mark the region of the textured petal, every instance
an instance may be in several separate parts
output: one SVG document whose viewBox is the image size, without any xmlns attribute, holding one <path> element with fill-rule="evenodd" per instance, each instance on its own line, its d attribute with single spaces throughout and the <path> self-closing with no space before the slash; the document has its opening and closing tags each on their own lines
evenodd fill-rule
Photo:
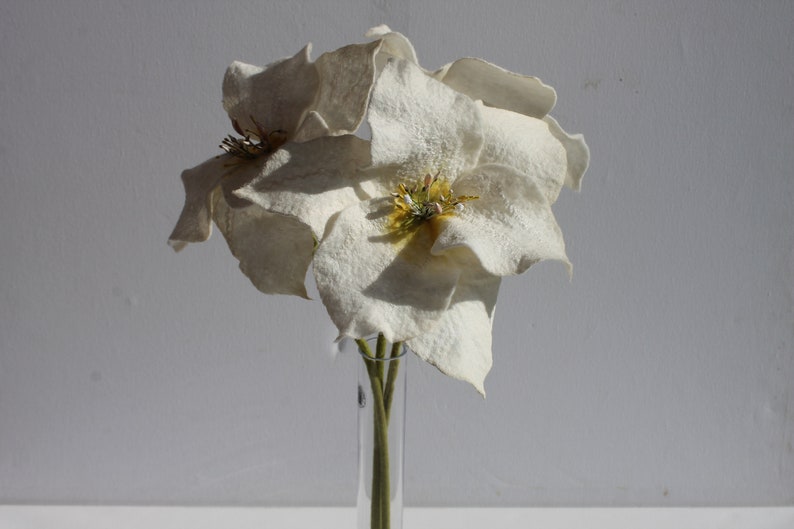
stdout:
<svg viewBox="0 0 794 529">
<path fill-rule="evenodd" d="M 369 167 L 362 170 L 360 175 L 361 179 L 359 186 L 363 195 L 363 199 L 390 197 L 391 193 L 396 191 L 400 183 L 406 183 L 406 177 L 402 175 L 393 167 L 389 166 L 384 167 Z"/>
<path fill-rule="evenodd" d="M 369 122 L 372 133 L 372 159 L 375 166 L 399 165 L 399 173 L 412 177 L 418 177 L 439 171 L 450 180 L 465 168 L 473 167 L 479 155 L 482 143 L 481 121 L 479 109 L 471 100 L 427 76 L 415 64 L 393 58 L 385 67 L 376 84 L 370 105 Z"/>
<path fill-rule="evenodd" d="M 261 156 L 257 158 L 248 160 L 231 157 L 226 157 L 226 170 L 220 184 L 226 203 L 229 207 L 236 208 L 243 208 L 251 205 L 251 202 L 236 195 L 236 191 L 250 182 L 262 172 L 263 167 L 269 156 Z"/>
<path fill-rule="evenodd" d="M 455 184 L 455 192 L 459 194 L 478 195 L 479 199 L 467 203 L 465 209 L 458 214 L 438 218 L 439 234 L 433 247 L 433 254 L 441 254 L 453 248 L 468 248 L 476 255 L 483 267 L 491 274 L 501 276 L 522 273 L 533 264 L 543 259 L 558 259 L 571 266 L 567 260 L 562 234 L 551 211 L 550 204 L 538 187 L 532 181 L 510 167 L 492 164 L 479 167 L 474 171 L 461 177 Z"/>
<path fill-rule="evenodd" d="M 305 113 L 313 102 L 318 91 L 319 77 L 314 64 L 309 61 L 310 46 L 307 45 L 293 57 L 276 62 L 266 68 L 251 65 L 236 61 L 229 66 L 223 80 L 223 105 L 230 118 L 238 122 L 241 129 L 256 131 L 256 126 L 251 120 L 251 116 L 268 131 L 283 130 L 291 137 L 296 133 Z"/>
<path fill-rule="evenodd" d="M 371 43 L 350 45 L 321 55 L 315 63 L 319 76 L 319 90 L 312 108 L 323 117 L 329 128 L 337 133 L 350 133 L 355 131 L 363 120 L 376 74 L 375 56 L 381 45 L 380 41 Z"/>
<path fill-rule="evenodd" d="M 389 56 L 407 60 L 415 64 L 419 64 L 415 50 L 410 42 L 405 36 L 400 33 L 392 31 L 386 24 L 371 28 L 365 35 L 368 38 L 379 39 L 383 42 L 379 52 L 379 57 L 388 58 Z"/>
<path fill-rule="evenodd" d="M 461 278 L 449 307 L 437 324 L 430 332 L 409 340 L 407 344 L 419 357 L 435 366 L 446 375 L 470 383 L 485 397 L 484 380 L 492 365 L 492 322 L 501 278 L 488 275 L 479 275 L 476 279 L 469 276 Z"/>
<path fill-rule="evenodd" d="M 561 188 L 567 177 L 568 166 L 565 148 L 550 130 L 550 125 L 545 121 L 509 111 L 482 106 L 481 110 L 484 136 L 484 143 L 479 164 L 494 163 L 508 165 L 531 177 L 542 191 L 550 203 L 556 201 Z"/>
<path fill-rule="evenodd" d="M 271 155 L 260 174 L 249 183 L 236 191 L 236 195 L 251 202 L 268 211 L 296 217 L 309 226 L 318 238 L 322 236 L 328 219 L 346 206 L 359 202 L 361 198 L 357 189 L 359 174 L 358 168 L 369 164 L 369 142 L 350 135 L 331 137 L 322 137 L 306 143 L 288 143 Z"/>
<path fill-rule="evenodd" d="M 550 132 L 560 141 L 566 150 L 567 158 L 567 171 L 564 184 L 568 187 L 575 190 L 579 190 L 581 186 L 581 180 L 589 164 L 589 149 L 582 134 L 569 135 L 561 128 L 556 120 L 550 116 L 547 116 L 543 119 L 548 123 Z"/>
<path fill-rule="evenodd" d="M 320 114 L 315 111 L 309 111 L 301 123 L 297 131 L 291 140 L 295 142 L 303 142 L 323 136 L 332 135 L 328 125 Z"/>
<path fill-rule="evenodd" d="M 393 209 L 392 199 L 377 199 L 359 203 L 344 210 L 335 218 L 316 252 L 313 265 L 314 276 L 323 302 L 331 318 L 343 336 L 358 338 L 382 332 L 390 342 L 401 341 L 429 332 L 448 306 L 460 273 L 454 263 L 446 256 L 431 256 L 432 234 L 426 229 L 417 230 L 414 236 L 401 239 L 395 237 L 388 231 L 389 215 Z"/>
<path fill-rule="evenodd" d="M 553 88 L 543 83 L 537 78 L 511 72 L 481 59 L 473 58 L 463 58 L 445 66 L 433 74 L 439 80 L 456 90 L 476 100 L 481 100 L 488 106 L 509 110 L 540 119 L 550 112 L 556 102 L 556 94 Z"/>
<path fill-rule="evenodd" d="M 257 289 L 266 294 L 288 294 L 308 298 L 304 283 L 306 273 L 312 257 L 314 240 L 308 227 L 293 218 L 266 212 L 255 206 L 235 209 L 227 206 L 219 190 L 214 196 L 215 208 L 214 220 L 225 238 L 232 253 L 239 261 L 240 270 L 248 277 Z"/>
<path fill-rule="evenodd" d="M 213 210 L 212 197 L 213 191 L 217 188 L 228 168 L 223 165 L 229 161 L 229 157 L 223 156 L 212 158 L 193 168 L 183 171 L 181 178 L 183 182 L 186 197 L 182 212 L 169 238 L 169 244 L 177 251 L 181 250 L 186 244 L 206 241 L 210 236 Z"/>
</svg>

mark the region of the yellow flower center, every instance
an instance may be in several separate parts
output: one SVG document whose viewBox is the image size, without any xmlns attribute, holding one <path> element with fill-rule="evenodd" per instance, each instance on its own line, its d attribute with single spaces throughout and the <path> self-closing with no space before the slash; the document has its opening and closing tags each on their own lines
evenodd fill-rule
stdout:
<svg viewBox="0 0 794 529">
<path fill-rule="evenodd" d="M 434 218 L 459 213 L 464 209 L 464 202 L 477 199 L 477 196 L 455 195 L 447 180 L 438 178 L 438 174 L 434 175 L 427 174 L 422 181 L 412 185 L 400 184 L 397 190 L 391 194 L 394 198 L 394 209 L 390 219 L 390 226 L 394 231 L 403 232 L 410 230 Z"/>
</svg>

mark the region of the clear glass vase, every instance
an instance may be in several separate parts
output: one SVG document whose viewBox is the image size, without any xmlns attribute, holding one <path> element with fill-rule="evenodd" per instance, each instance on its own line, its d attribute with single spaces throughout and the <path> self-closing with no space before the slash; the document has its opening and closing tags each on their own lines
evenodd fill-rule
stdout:
<svg viewBox="0 0 794 529">
<path fill-rule="evenodd" d="M 358 403 L 359 483 L 357 503 L 357 529 L 401 529 L 403 508 L 403 468 L 407 349 L 402 343 L 390 344 L 380 337 L 357 341 L 361 358 L 358 371 Z"/>
</svg>

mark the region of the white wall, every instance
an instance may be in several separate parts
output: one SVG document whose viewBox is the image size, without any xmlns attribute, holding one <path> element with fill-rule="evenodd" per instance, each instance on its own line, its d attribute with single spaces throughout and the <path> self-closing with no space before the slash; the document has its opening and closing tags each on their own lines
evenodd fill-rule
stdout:
<svg viewBox="0 0 794 529">
<path fill-rule="evenodd" d="M 406 477 L 408 505 L 782 505 L 794 503 L 794 178 L 794 2 L 554 2 L 402 2 L 350 0 L 332 2 L 85 1 L 7 2 L 0 6 L 0 413 L 0 503 L 353 504 L 355 491 L 355 357 L 330 355 L 334 331 L 320 303 L 260 295 L 249 285 L 219 237 L 175 255 L 164 243 L 183 205 L 179 172 L 210 157 L 229 126 L 219 100 L 224 69 L 234 58 L 265 65 L 313 40 L 316 54 L 362 39 L 364 30 L 384 21 L 413 39 L 423 64 L 432 69 L 460 56 L 480 56 L 510 69 L 539 76 L 558 90 L 556 116 L 568 131 L 585 133 L 593 155 L 582 193 L 564 193 L 555 208 L 576 270 L 569 284 L 564 267 L 546 263 L 504 283 L 497 312 L 494 368 L 486 383 L 488 398 L 416 361 L 410 366 Z"/>
</svg>

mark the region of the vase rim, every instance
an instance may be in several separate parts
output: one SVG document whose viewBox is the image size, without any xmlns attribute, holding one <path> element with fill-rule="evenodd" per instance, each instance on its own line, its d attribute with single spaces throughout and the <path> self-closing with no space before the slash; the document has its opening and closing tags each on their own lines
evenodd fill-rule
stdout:
<svg viewBox="0 0 794 529">
<path fill-rule="evenodd" d="M 373 357 L 366 354 L 359 347 L 357 350 L 359 355 L 366 360 L 378 362 L 387 362 L 400 359 L 404 357 L 408 353 L 408 346 L 404 343 L 401 345 L 399 354 L 395 356 L 386 356 L 382 358 Z M 377 337 L 371 337 L 364 340 L 371 344 L 377 342 Z"/>
</svg>

